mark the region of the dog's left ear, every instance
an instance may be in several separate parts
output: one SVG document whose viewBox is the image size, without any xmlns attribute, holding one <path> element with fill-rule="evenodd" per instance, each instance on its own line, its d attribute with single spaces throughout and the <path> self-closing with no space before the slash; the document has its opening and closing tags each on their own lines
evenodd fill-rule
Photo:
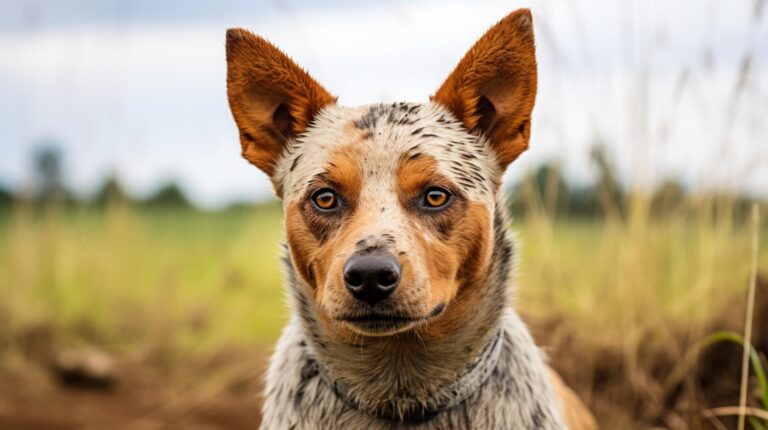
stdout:
<svg viewBox="0 0 768 430">
<path fill-rule="evenodd" d="M 289 141 L 305 131 L 316 114 L 327 105 L 335 103 L 336 99 L 306 72 L 268 41 L 243 29 L 229 29 L 226 34 L 227 90 L 230 107 L 239 130 L 243 157 L 272 177 L 273 183 L 276 164 Z M 278 185 L 275 190 L 280 194 Z"/>
<path fill-rule="evenodd" d="M 529 9 L 520 9 L 510 14 L 488 30 L 465 55 L 454 70 L 431 99 L 449 109 L 471 132 L 484 134 L 491 143 L 501 167 L 505 168 L 527 149 L 530 136 L 531 116 L 537 89 L 537 69 L 532 18 Z"/>
</svg>

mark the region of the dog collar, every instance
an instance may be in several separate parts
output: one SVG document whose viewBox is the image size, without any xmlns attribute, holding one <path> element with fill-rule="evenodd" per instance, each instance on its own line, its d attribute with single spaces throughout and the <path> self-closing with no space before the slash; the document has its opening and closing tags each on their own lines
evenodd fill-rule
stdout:
<svg viewBox="0 0 768 430">
<path fill-rule="evenodd" d="M 351 396 L 344 387 L 329 376 L 325 370 L 320 372 L 338 397 L 348 406 L 365 414 L 381 419 L 406 424 L 418 423 L 428 421 L 443 412 L 458 406 L 485 384 L 496 367 L 498 363 L 502 347 L 503 327 L 497 333 L 472 363 L 468 365 L 464 372 L 455 382 L 440 389 L 432 398 L 420 405 L 403 410 L 392 404 L 382 407 L 373 407 L 362 404 Z"/>
</svg>

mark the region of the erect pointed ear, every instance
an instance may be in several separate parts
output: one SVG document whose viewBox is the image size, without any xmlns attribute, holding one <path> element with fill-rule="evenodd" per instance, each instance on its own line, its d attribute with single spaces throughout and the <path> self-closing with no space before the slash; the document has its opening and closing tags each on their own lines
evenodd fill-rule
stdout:
<svg viewBox="0 0 768 430">
<path fill-rule="evenodd" d="M 230 107 L 239 130 L 243 157 L 271 176 L 288 140 L 304 132 L 315 115 L 326 105 L 335 103 L 336 99 L 288 57 L 266 40 L 243 29 L 229 29 L 226 34 L 227 90 Z"/>
<path fill-rule="evenodd" d="M 537 89 L 537 70 L 534 37 L 531 13 L 528 9 L 520 9 L 507 16 L 487 31 L 466 54 L 432 98 L 436 102 L 446 107 L 472 132 L 484 134 L 489 140 L 503 169 L 527 149 L 530 135 L 530 122 Z"/>
</svg>

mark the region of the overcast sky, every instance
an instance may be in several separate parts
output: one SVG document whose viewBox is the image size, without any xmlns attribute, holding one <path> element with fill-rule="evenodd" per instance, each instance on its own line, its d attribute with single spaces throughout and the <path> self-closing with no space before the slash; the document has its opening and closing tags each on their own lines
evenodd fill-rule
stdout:
<svg viewBox="0 0 768 430">
<path fill-rule="evenodd" d="M 114 172 L 132 193 L 145 196 L 166 180 L 177 180 L 197 202 L 214 208 L 235 200 L 268 198 L 271 190 L 263 174 L 240 159 L 236 130 L 226 103 L 224 39 L 225 28 L 242 26 L 268 38 L 301 64 L 346 105 L 398 100 L 425 101 L 465 52 L 488 27 L 519 6 L 532 7 L 537 37 L 540 78 L 531 149 L 510 168 L 510 181 L 547 159 L 560 162 L 571 180 L 585 182 L 593 176 L 588 150 L 597 140 L 604 142 L 618 163 L 625 182 L 648 186 L 672 176 L 695 188 L 732 188 L 768 196 L 768 25 L 764 0 L 718 1 L 498 1 L 494 2 L 445 0 L 320 2 L 307 0 L 251 1 L 0 0 L 0 185 L 15 187 L 28 185 L 31 179 L 30 153 L 45 142 L 55 142 L 64 151 L 67 183 L 83 195 L 94 191 L 107 175 Z"/>
</svg>

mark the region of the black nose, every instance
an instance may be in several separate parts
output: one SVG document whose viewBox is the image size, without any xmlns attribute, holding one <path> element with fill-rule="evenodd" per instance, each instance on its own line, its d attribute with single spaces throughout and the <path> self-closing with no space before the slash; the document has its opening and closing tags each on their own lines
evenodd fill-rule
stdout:
<svg viewBox="0 0 768 430">
<path fill-rule="evenodd" d="M 398 261 L 393 255 L 383 252 L 375 252 L 363 254 L 356 254 L 349 258 L 344 267 L 344 279 L 346 287 L 354 297 L 371 305 L 375 304 L 391 295 L 398 285 L 400 280 L 401 267 Z"/>
</svg>

